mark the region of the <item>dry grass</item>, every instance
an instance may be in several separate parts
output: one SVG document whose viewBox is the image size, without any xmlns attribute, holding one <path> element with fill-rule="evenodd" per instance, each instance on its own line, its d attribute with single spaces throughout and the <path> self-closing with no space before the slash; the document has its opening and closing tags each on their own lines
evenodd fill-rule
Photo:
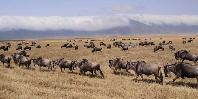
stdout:
<svg viewBox="0 0 198 99">
<path fill-rule="evenodd" d="M 31 71 L 24 68 L 20 68 L 12 63 L 12 68 L 6 68 L 0 63 L 0 98 L 5 99 L 29 99 L 27 98 L 36 99 L 41 99 L 45 98 L 50 99 L 68 98 L 81 99 L 91 99 L 95 98 L 104 99 L 114 98 L 116 99 L 125 98 L 140 99 L 144 98 L 149 99 L 154 99 L 152 98 L 161 99 L 173 98 L 182 99 L 198 99 L 198 86 L 195 79 L 178 79 L 175 83 L 171 83 L 173 77 L 165 78 L 164 85 L 156 83 L 153 76 L 147 77 L 143 80 L 134 81 L 135 76 L 123 75 L 115 75 L 112 70 L 108 66 L 108 60 L 115 57 L 121 57 L 127 60 L 145 60 L 146 62 L 159 64 L 161 67 L 167 63 L 174 63 L 175 61 L 173 54 L 167 47 L 164 52 L 153 53 L 153 47 L 146 47 L 130 48 L 129 51 L 124 52 L 117 48 L 112 48 L 111 50 L 104 48 L 103 53 L 91 53 L 90 49 L 87 49 L 83 47 L 84 42 L 79 42 L 76 44 L 80 45 L 80 50 L 75 51 L 74 49 L 61 49 L 60 46 L 67 40 L 41 40 L 37 42 L 43 46 L 50 42 L 51 47 L 47 48 L 44 47 L 40 49 L 33 48 L 33 50 L 28 52 L 32 58 L 43 56 L 47 58 L 54 59 L 63 57 L 67 59 L 79 59 L 86 58 L 92 61 L 98 62 L 102 65 L 102 69 L 105 75 L 105 79 L 101 79 L 97 77 L 82 76 L 78 74 L 78 70 L 75 71 L 75 73 L 70 73 L 68 70 L 63 73 L 61 73 L 59 68 L 56 68 L 53 72 L 44 71 L 40 71 L 38 67 L 32 67 Z M 181 40 L 182 37 L 176 36 L 164 36 L 162 40 L 173 40 L 174 45 L 178 51 L 180 49 L 185 49 L 189 50 L 193 53 L 198 54 L 198 40 L 196 40 L 191 44 L 182 45 Z M 151 39 L 156 42 L 160 42 L 160 36 L 156 36 Z M 96 38 L 102 40 L 106 43 L 113 43 L 109 42 L 109 38 Z M 12 50 L 6 53 L 8 56 L 15 52 L 16 52 L 13 47 Z M 99 45 L 99 40 L 95 42 Z M 15 46 L 16 46 L 16 42 L 13 42 Z M 137 42 L 135 41 L 129 41 L 132 42 Z M 3 51 L 0 52 L 3 53 Z"/>
</svg>

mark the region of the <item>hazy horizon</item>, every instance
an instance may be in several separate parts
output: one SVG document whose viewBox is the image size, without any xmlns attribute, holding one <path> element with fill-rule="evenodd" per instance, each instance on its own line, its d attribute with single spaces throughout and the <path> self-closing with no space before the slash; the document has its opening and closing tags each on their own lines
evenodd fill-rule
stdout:
<svg viewBox="0 0 198 99">
<path fill-rule="evenodd" d="M 198 33 L 198 6 L 195 4 L 198 4 L 198 0 L 149 0 L 149 2 L 145 0 L 118 0 L 120 1 L 110 0 L 74 0 L 70 1 L 62 0 L 54 1 L 56 0 L 19 0 L 15 1 L 11 0 L 0 0 L 0 39 L 13 39 L 21 37 L 22 38 L 31 38 L 50 36 L 48 37 L 61 36 L 73 36 L 104 35 L 105 33 L 109 35 L 114 35 L 118 34 L 123 35 L 129 34 L 129 35 L 133 34 L 156 33 L 154 34 L 177 33 Z"/>
</svg>

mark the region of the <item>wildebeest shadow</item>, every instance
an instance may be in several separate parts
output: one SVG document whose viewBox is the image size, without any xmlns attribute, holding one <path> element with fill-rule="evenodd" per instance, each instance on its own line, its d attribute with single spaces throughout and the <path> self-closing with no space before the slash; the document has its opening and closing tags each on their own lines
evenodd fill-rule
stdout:
<svg viewBox="0 0 198 99">
<path fill-rule="evenodd" d="M 42 69 L 38 71 L 45 72 L 55 72 L 55 70 Z"/>
<path fill-rule="evenodd" d="M 99 75 L 93 75 L 90 73 L 82 74 L 75 72 L 68 72 L 66 73 L 77 75 L 84 76 L 92 78 L 97 78 L 104 79 Z"/>
<path fill-rule="evenodd" d="M 78 75 L 80 73 L 74 72 L 67 71 L 69 72 L 66 73 L 71 74 Z"/>
<path fill-rule="evenodd" d="M 113 71 L 113 74 L 117 75 L 128 76 L 134 76 L 134 74 L 127 72 L 123 72 Z"/>
<path fill-rule="evenodd" d="M 12 69 L 16 68 L 15 67 L 9 66 L 11 67 L 6 66 L 5 68 Z"/>
<path fill-rule="evenodd" d="M 170 81 L 166 83 L 167 85 L 178 86 L 178 87 L 181 86 L 190 87 L 191 88 L 198 89 L 198 84 L 196 83 L 186 82 L 178 81 L 174 82 Z"/>
<path fill-rule="evenodd" d="M 153 83 L 159 83 L 159 81 L 157 81 L 154 79 L 140 79 L 142 78 L 138 79 L 134 78 L 135 79 L 131 79 L 133 80 L 131 81 L 140 82 Z"/>
</svg>

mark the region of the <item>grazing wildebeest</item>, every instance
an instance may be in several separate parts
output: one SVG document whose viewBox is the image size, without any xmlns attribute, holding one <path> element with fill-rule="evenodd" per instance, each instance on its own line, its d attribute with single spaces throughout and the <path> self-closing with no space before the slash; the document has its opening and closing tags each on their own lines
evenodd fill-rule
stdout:
<svg viewBox="0 0 198 99">
<path fill-rule="evenodd" d="M 69 44 L 65 47 L 68 48 L 72 48 L 74 46 L 71 44 Z"/>
<path fill-rule="evenodd" d="M 31 50 L 31 47 L 27 46 L 26 47 L 25 45 L 24 50 L 28 50 L 26 49 Z"/>
<path fill-rule="evenodd" d="M 49 60 L 50 59 L 45 59 L 41 57 L 36 58 L 38 59 L 33 59 L 34 66 L 37 65 L 40 67 L 40 71 L 41 69 L 41 67 L 48 67 L 48 70 L 49 68 L 51 71 L 54 66 L 53 61 Z"/>
<path fill-rule="evenodd" d="M 8 69 L 10 66 L 11 58 L 3 54 L 0 54 L 0 60 L 3 64 L 4 66 L 5 62 L 8 66 L 7 65 Z"/>
<path fill-rule="evenodd" d="M 61 48 L 66 47 L 68 47 L 66 46 L 70 43 L 65 43 L 67 44 L 63 44 L 61 47 Z"/>
<path fill-rule="evenodd" d="M 21 43 L 16 44 L 19 46 L 20 46 L 23 44 Z"/>
<path fill-rule="evenodd" d="M 20 55 L 19 53 L 13 53 L 15 54 L 11 55 L 13 60 L 15 64 L 18 64 L 18 59 Z"/>
<path fill-rule="evenodd" d="M 78 45 L 77 45 L 74 47 L 76 51 L 77 49 L 78 51 Z"/>
<path fill-rule="evenodd" d="M 19 46 L 17 46 L 16 50 L 22 50 L 23 49 L 21 45 Z"/>
<path fill-rule="evenodd" d="M 74 65 L 76 61 L 68 60 L 64 60 L 64 58 L 60 58 L 62 59 L 59 59 L 54 63 L 60 67 L 62 73 L 62 69 L 66 70 L 65 69 L 65 68 L 69 68 L 69 69 L 72 73 L 75 68 L 73 65 Z"/>
<path fill-rule="evenodd" d="M 35 46 L 36 44 L 36 42 L 34 41 L 32 41 L 30 46 Z"/>
<path fill-rule="evenodd" d="M 175 55 L 175 59 L 179 60 L 180 58 L 182 61 L 183 62 L 185 60 L 193 61 L 195 64 L 198 60 L 198 56 L 196 55 L 191 54 L 191 53 L 186 50 L 179 50 L 181 51 L 177 51 L 174 55 Z"/>
<path fill-rule="evenodd" d="M 155 45 L 154 42 L 149 42 L 145 41 L 143 42 L 139 42 L 139 46 L 146 46 L 144 45 L 148 46 L 151 45 L 149 46 Z"/>
<path fill-rule="evenodd" d="M 90 48 L 94 48 L 95 46 L 96 45 L 92 42 L 91 41 L 88 45 L 84 45 L 84 47 Z"/>
<path fill-rule="evenodd" d="M 175 51 L 175 48 L 171 45 L 169 45 L 169 49 L 172 51 Z"/>
<path fill-rule="evenodd" d="M 10 46 L 2 46 L 1 45 L 0 50 L 3 49 L 4 51 L 8 51 L 9 47 Z"/>
<path fill-rule="evenodd" d="M 186 44 L 186 41 L 182 41 L 183 44 Z"/>
<path fill-rule="evenodd" d="M 103 42 L 100 42 L 100 46 L 105 46 L 107 45 Z"/>
<path fill-rule="evenodd" d="M 22 55 L 28 57 L 29 57 L 29 56 L 26 51 L 22 50 L 24 51 L 21 51 L 17 54 Z"/>
<path fill-rule="evenodd" d="M 128 46 L 127 45 L 123 45 L 125 46 L 122 46 L 122 50 L 124 51 L 128 50 Z"/>
<path fill-rule="evenodd" d="M 10 48 L 11 48 L 11 43 L 8 42 L 6 45 Z"/>
<path fill-rule="evenodd" d="M 191 39 L 186 42 L 190 43 L 194 40 L 192 39 Z"/>
<path fill-rule="evenodd" d="M 36 48 L 41 48 L 41 45 L 37 45 L 39 46 L 36 46 Z"/>
<path fill-rule="evenodd" d="M 102 52 L 102 48 L 93 47 L 95 48 L 92 49 L 92 53 L 99 51 Z"/>
<path fill-rule="evenodd" d="M 121 42 L 113 42 L 113 46 L 118 47 L 118 48 L 122 47 L 124 43 L 120 41 Z"/>
<path fill-rule="evenodd" d="M 101 69 L 101 68 L 100 64 L 88 61 L 87 59 L 82 59 L 82 61 L 78 62 L 75 64 L 77 68 L 78 67 L 80 70 L 80 74 L 84 74 L 88 71 L 92 73 L 92 76 L 94 72 L 96 76 L 97 75 L 97 71 L 99 71 L 101 76 L 102 76 L 103 79 L 104 77 L 104 75 Z"/>
<path fill-rule="evenodd" d="M 108 44 L 107 47 L 107 49 L 111 49 L 111 44 Z"/>
<path fill-rule="evenodd" d="M 197 84 L 198 82 L 198 66 L 192 66 L 191 64 L 187 63 L 180 62 L 178 63 L 167 65 L 164 66 L 164 72 L 166 77 L 168 77 L 167 73 L 168 74 L 170 72 L 174 73 L 176 76 L 173 80 L 174 83 L 175 81 L 175 80 L 181 77 L 183 80 L 185 77 L 190 78 L 196 78 L 197 80 Z"/>
<path fill-rule="evenodd" d="M 116 59 L 109 60 L 109 66 L 112 70 L 114 68 L 116 72 L 119 68 L 119 71 L 121 71 L 121 69 L 125 69 L 127 73 L 128 71 L 126 68 L 127 61 L 126 63 L 123 59 L 119 58 L 114 58 Z"/>
<path fill-rule="evenodd" d="M 137 75 L 136 78 L 137 79 L 140 75 L 143 80 L 143 74 L 146 75 L 154 75 L 156 80 L 161 82 L 162 84 L 163 82 L 163 76 L 161 71 L 161 67 L 157 66 L 159 65 L 153 64 L 149 64 L 144 61 L 139 61 L 135 62 L 127 62 L 127 66 L 126 64 L 127 70 L 131 70 L 130 69 L 134 71 L 135 71 L 136 75 Z"/>
<path fill-rule="evenodd" d="M 163 51 L 164 51 L 164 47 L 163 49 L 162 45 L 158 45 L 160 46 L 155 46 L 153 50 L 155 51 L 153 52 L 155 52 L 161 49 Z"/>
<path fill-rule="evenodd" d="M 171 44 L 172 44 L 172 41 L 168 41 L 166 45 Z"/>
<path fill-rule="evenodd" d="M 50 45 L 51 44 L 46 44 L 45 48 L 46 47 L 49 47 Z"/>
<path fill-rule="evenodd" d="M 17 63 L 19 64 L 19 68 L 21 66 L 27 66 L 25 67 L 30 68 L 31 64 L 31 59 L 25 56 L 21 55 L 20 54 L 18 58 L 17 59 Z"/>
</svg>

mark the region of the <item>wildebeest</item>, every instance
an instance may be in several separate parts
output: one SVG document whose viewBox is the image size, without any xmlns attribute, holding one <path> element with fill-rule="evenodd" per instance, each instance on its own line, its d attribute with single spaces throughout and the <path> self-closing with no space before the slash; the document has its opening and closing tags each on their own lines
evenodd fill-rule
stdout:
<svg viewBox="0 0 198 99">
<path fill-rule="evenodd" d="M 119 48 L 123 46 L 124 44 L 124 43 L 120 41 L 118 42 L 113 42 L 113 46 L 114 46 Z"/>
<path fill-rule="evenodd" d="M 107 47 L 107 49 L 111 49 L 111 44 L 108 44 Z"/>
<path fill-rule="evenodd" d="M 177 51 L 174 55 L 175 55 L 175 59 L 179 60 L 180 58 L 182 61 L 183 62 L 185 60 L 193 61 L 195 64 L 198 60 L 198 56 L 196 55 L 191 54 L 191 53 L 186 50 L 181 50 Z"/>
<path fill-rule="evenodd" d="M 178 62 L 180 63 L 178 63 L 167 65 L 164 66 L 164 72 L 166 77 L 169 75 L 166 75 L 170 72 L 174 73 L 176 76 L 173 80 L 174 83 L 175 81 L 175 80 L 181 77 L 183 80 L 185 77 L 190 78 L 196 78 L 197 80 L 197 84 L 198 82 L 198 68 L 197 66 L 193 66 L 188 63 Z"/>
<path fill-rule="evenodd" d="M 38 59 L 33 59 L 33 61 L 34 65 L 38 65 L 40 68 L 41 71 L 41 67 L 48 67 L 48 69 L 52 70 L 52 69 L 54 66 L 53 61 L 51 60 L 40 57 L 36 58 Z"/>
<path fill-rule="evenodd" d="M 3 54 L 0 54 L 0 60 L 3 64 L 3 66 L 6 62 L 8 69 L 10 67 L 11 57 L 9 57 Z"/>
<path fill-rule="evenodd" d="M 67 44 L 63 44 L 61 47 L 61 48 L 66 47 L 68 47 L 66 46 L 70 43 L 65 43 Z"/>
<path fill-rule="evenodd" d="M 8 42 L 6 45 L 10 48 L 11 48 L 11 43 Z"/>
<path fill-rule="evenodd" d="M 31 50 L 31 47 L 27 46 L 26 47 L 25 45 L 24 50 L 28 50 L 26 49 Z"/>
<path fill-rule="evenodd" d="M 182 41 L 183 44 L 186 44 L 186 41 Z"/>
<path fill-rule="evenodd" d="M 190 39 L 186 42 L 190 43 L 194 40 L 192 39 Z"/>
<path fill-rule="evenodd" d="M 151 42 L 145 41 L 143 42 L 139 42 L 139 46 L 148 46 L 151 45 L 149 46 L 155 45 L 154 42 Z"/>
<path fill-rule="evenodd" d="M 29 56 L 26 51 L 22 50 L 24 51 L 21 51 L 17 54 L 22 55 L 28 57 L 29 57 Z"/>
<path fill-rule="evenodd" d="M 171 44 L 172 44 L 172 41 L 168 41 L 166 45 Z"/>
<path fill-rule="evenodd" d="M 93 76 L 93 72 L 96 76 L 97 75 L 97 71 L 99 71 L 102 78 L 104 78 L 104 75 L 101 69 L 101 68 L 100 64 L 93 62 L 91 62 L 86 59 L 82 59 L 82 61 L 78 62 L 75 64 L 77 68 L 78 67 L 80 70 L 80 74 L 84 74 L 88 71 L 92 73 Z"/>
<path fill-rule="evenodd" d="M 175 51 L 175 48 L 171 45 L 169 45 L 169 49 L 172 51 Z"/>
<path fill-rule="evenodd" d="M 19 46 L 20 46 L 23 44 L 21 43 L 16 44 Z"/>
<path fill-rule="evenodd" d="M 34 41 L 32 41 L 30 46 L 35 46 L 36 44 L 36 42 Z"/>
<path fill-rule="evenodd" d="M 93 47 L 95 48 L 92 49 L 92 53 L 99 51 L 102 52 L 102 48 Z"/>
<path fill-rule="evenodd" d="M 41 48 L 41 45 L 37 45 L 36 48 Z"/>
<path fill-rule="evenodd" d="M 64 60 L 64 58 L 60 58 L 62 59 L 59 59 L 54 63 L 60 67 L 62 73 L 62 69 L 66 70 L 65 69 L 65 68 L 69 68 L 69 70 L 73 72 L 73 71 L 75 67 L 73 66 L 75 63 L 75 61 L 69 60 Z"/>
<path fill-rule="evenodd" d="M 123 45 L 125 46 L 122 46 L 122 50 L 124 51 L 128 50 L 128 46 L 127 45 Z"/>
<path fill-rule="evenodd" d="M 100 46 L 105 46 L 107 45 L 103 42 L 100 42 Z"/>
<path fill-rule="evenodd" d="M 94 48 L 95 46 L 96 45 L 92 42 L 91 42 L 88 44 L 84 45 L 84 47 L 90 48 Z"/>
<path fill-rule="evenodd" d="M 50 45 L 51 44 L 46 44 L 45 48 L 46 47 L 49 47 Z"/>
<path fill-rule="evenodd" d="M 31 59 L 28 57 L 22 56 L 24 55 L 18 55 L 20 56 L 16 59 L 18 64 L 19 64 L 19 68 L 21 66 L 27 66 L 25 67 L 30 68 L 31 64 Z"/>
<path fill-rule="evenodd" d="M 162 84 L 163 82 L 163 76 L 161 71 L 161 67 L 157 66 L 159 65 L 153 64 L 149 64 L 144 61 L 139 61 L 135 62 L 127 62 L 127 66 L 126 64 L 127 70 L 131 70 L 130 69 L 135 71 L 136 75 L 137 75 L 136 78 L 137 79 L 140 75 L 143 80 L 143 74 L 146 75 L 154 75 L 156 80 L 161 82 Z"/>
<path fill-rule="evenodd" d="M 155 46 L 153 50 L 155 51 L 153 52 L 155 52 L 161 49 L 163 51 L 164 51 L 164 47 L 163 49 L 162 45 L 158 45 L 160 46 Z"/>
<path fill-rule="evenodd" d="M 114 68 L 116 72 L 118 69 L 121 71 L 121 69 L 125 69 L 127 73 L 128 71 L 126 68 L 127 61 L 126 63 L 123 59 L 119 58 L 114 58 L 116 59 L 109 60 L 109 66 L 112 70 Z"/>
<path fill-rule="evenodd" d="M 0 50 L 3 49 L 4 51 L 8 51 L 9 47 L 10 46 L 2 46 L 1 45 Z"/>
<path fill-rule="evenodd" d="M 75 47 L 75 50 L 78 50 L 78 45 L 75 45 L 74 49 Z"/>
<path fill-rule="evenodd" d="M 15 64 L 18 64 L 18 59 L 20 55 L 19 53 L 15 53 L 11 55 L 13 60 Z"/>
<path fill-rule="evenodd" d="M 16 50 L 22 50 L 23 49 L 21 45 L 17 46 Z"/>
</svg>

